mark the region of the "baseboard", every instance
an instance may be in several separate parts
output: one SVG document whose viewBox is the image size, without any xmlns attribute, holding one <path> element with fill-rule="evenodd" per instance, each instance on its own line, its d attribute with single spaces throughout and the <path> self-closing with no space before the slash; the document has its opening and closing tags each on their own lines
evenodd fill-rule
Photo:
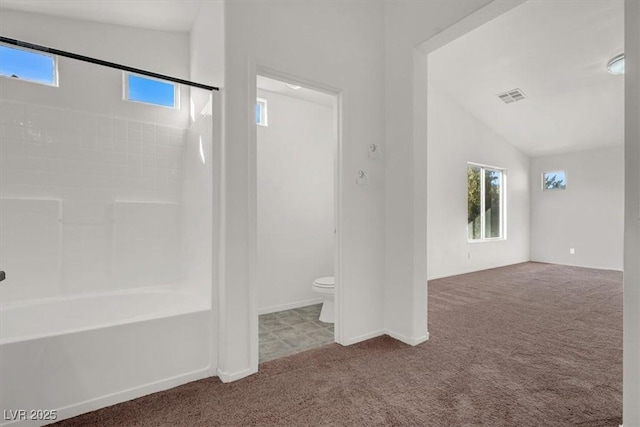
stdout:
<svg viewBox="0 0 640 427">
<path fill-rule="evenodd" d="M 429 334 L 427 331 L 426 335 L 419 337 L 411 338 L 387 329 L 380 330 L 358 336 L 359 337 L 350 338 L 340 343 L 340 344 L 344 346 L 348 346 L 384 335 L 387 335 L 395 339 L 411 346 L 415 346 L 425 342 L 429 340 Z"/>
<path fill-rule="evenodd" d="M 289 303 L 273 306 L 258 309 L 258 314 L 260 315 L 298 308 L 316 304 L 322 303 L 323 299 L 321 297 L 317 298 Z"/>
<path fill-rule="evenodd" d="M 598 270 L 605 271 L 610 271 L 623 272 L 623 269 L 610 267 L 590 266 L 589 265 L 575 264 L 563 263 L 550 261 L 532 260 L 530 262 L 555 265 L 575 267 L 581 268 Z"/>
<path fill-rule="evenodd" d="M 411 338 L 395 332 L 390 330 L 385 330 L 385 334 L 395 339 L 411 346 L 415 346 L 425 342 L 429 340 L 429 333 L 427 332 L 424 336 Z"/>
<path fill-rule="evenodd" d="M 229 373 L 222 371 L 219 368 L 217 371 L 217 375 L 222 382 L 225 383 L 236 381 L 251 375 L 257 372 L 257 369 L 251 368 L 250 368 L 234 373 Z"/>
<path fill-rule="evenodd" d="M 427 282 L 430 281 L 435 280 L 462 275 L 470 274 L 483 271 L 512 266 L 529 262 L 536 262 L 538 261 L 527 260 L 523 260 L 525 261 L 510 262 L 506 264 L 501 264 L 484 266 L 472 269 L 467 271 L 467 270 L 451 273 L 446 273 L 433 276 L 427 276 Z"/>
<path fill-rule="evenodd" d="M 352 338 L 347 339 L 342 342 L 340 342 L 341 345 L 346 346 L 352 345 L 360 342 L 364 341 L 381 336 L 385 334 L 385 330 L 377 330 L 379 331 L 375 331 Z"/>
<path fill-rule="evenodd" d="M 134 399 L 147 395 L 165 390 L 197 380 L 209 377 L 209 367 L 199 370 L 176 376 L 163 380 L 103 396 L 60 408 L 56 410 L 57 417 L 55 422 L 71 418 L 86 413 Z M 0 426 L 22 427 L 43 426 L 43 421 L 17 421 L 0 422 Z"/>
</svg>

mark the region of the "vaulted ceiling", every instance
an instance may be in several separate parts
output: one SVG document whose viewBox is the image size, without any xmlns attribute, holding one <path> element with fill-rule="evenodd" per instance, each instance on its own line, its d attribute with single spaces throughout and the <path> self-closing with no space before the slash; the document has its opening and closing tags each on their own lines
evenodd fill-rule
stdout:
<svg viewBox="0 0 640 427">
<path fill-rule="evenodd" d="M 624 76 L 614 76 L 607 72 L 607 64 L 610 59 L 624 50 L 624 2 L 619 0 L 546 1 L 530 0 L 429 55 L 429 72 L 430 84 L 435 84 L 471 114 L 530 156 L 537 156 L 624 144 Z M 521 89 L 526 99 L 505 105 L 496 95 L 517 88 Z"/>
<path fill-rule="evenodd" d="M 96 22 L 121 25 L 158 30 L 184 32 L 190 32 L 197 15 L 202 1 L 197 0 L 57 0 L 0 0 L 0 7 L 24 12 L 37 13 Z M 223 1 L 221 0 L 208 0 L 212 1 Z"/>
</svg>

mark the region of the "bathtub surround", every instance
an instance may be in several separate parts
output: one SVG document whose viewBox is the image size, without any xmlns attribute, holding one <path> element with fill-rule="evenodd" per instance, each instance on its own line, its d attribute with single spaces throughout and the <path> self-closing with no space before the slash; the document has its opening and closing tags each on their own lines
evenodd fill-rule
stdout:
<svg viewBox="0 0 640 427">
<path fill-rule="evenodd" d="M 334 115 L 331 106 L 259 89 L 257 96 L 266 100 L 268 107 L 268 126 L 257 126 L 257 189 L 258 201 L 257 244 L 258 309 L 261 314 L 304 306 L 319 302 L 319 296 L 312 291 L 312 283 L 317 277 L 333 275 L 335 250 L 334 215 L 334 162 L 336 143 L 333 132 Z"/>
<path fill-rule="evenodd" d="M 191 259 L 181 255 L 180 217 L 191 227 L 198 222 L 191 216 L 205 208 L 211 209 L 210 201 L 198 211 L 187 209 L 181 212 L 182 201 L 202 201 L 196 194 L 184 193 L 201 187 L 205 193 L 211 188 L 210 181 L 187 178 L 184 162 L 189 162 L 189 175 L 200 169 L 210 176 L 211 165 L 203 164 L 199 151 L 203 147 L 203 155 L 211 156 L 210 124 L 202 133 L 191 130 L 111 116 L 99 115 L 2 99 L 0 103 L 3 134 L 2 157 L 3 238 L 2 245 L 3 268 L 12 275 L 11 285 L 0 288 L 3 304 L 14 301 L 137 287 L 172 285 L 184 280 L 185 270 Z M 3 80 L 0 84 L 4 97 L 8 85 L 24 85 L 28 83 Z M 183 184 L 185 177 L 192 185 Z"/>
<path fill-rule="evenodd" d="M 436 426 L 481 425 L 505 427 L 535 425 L 619 425 L 621 421 L 622 273 L 533 263 L 517 265 L 431 281 L 429 300 L 431 341 L 414 348 L 385 336 L 347 347 L 335 344 L 262 364 L 259 373 L 231 385 L 221 384 L 218 379 L 207 379 L 62 422 L 59 426 L 90 426 L 111 427 L 172 425 L 179 426 L 208 425 L 242 426 L 251 425 L 432 425 Z"/>
<path fill-rule="evenodd" d="M 89 114 L 84 112 L 1 99 L 0 104 L 3 133 L 2 148 L 2 248 L 3 268 L 13 276 L 10 285 L 0 288 L 3 304 L 14 301 L 117 289 L 177 283 L 184 266 L 180 261 L 177 222 L 181 200 L 182 154 L 185 144 L 185 129 L 111 116 Z M 8 91 L 8 86 L 21 86 L 27 83 L 4 80 L 0 82 L 3 98 Z"/>
<path fill-rule="evenodd" d="M 58 408 L 60 417 L 67 417 L 209 375 L 211 356 L 211 228 L 210 224 L 211 194 L 211 110 L 205 110 L 189 130 L 114 116 L 98 115 L 1 99 L 0 121 L 2 125 L 1 230 L 0 256 L 9 278 L 0 289 L 2 325 L 0 333 L 0 400 L 3 410 L 17 407 Z M 4 80 L 0 81 L 3 96 L 7 86 L 26 83 Z"/>
<path fill-rule="evenodd" d="M 0 259 L 8 277 L 0 289 L 0 378 L 0 411 L 16 408 L 56 408 L 61 419 L 211 375 L 215 357 L 211 291 L 212 283 L 213 110 L 210 91 L 180 85 L 180 106 L 175 109 L 122 101 L 123 72 L 66 58 L 58 58 L 59 88 L 0 78 L 0 195 Z M 87 36 L 85 24 L 72 20 L 2 11 L 2 34 L 20 39 L 23 30 L 38 23 L 47 28 L 65 27 L 66 31 L 44 41 L 35 33 L 25 39 L 72 52 Z M 153 44 L 166 42 L 164 53 L 158 55 L 156 65 L 175 49 L 181 52 L 171 60 L 181 59 L 188 37 L 97 24 L 105 33 L 138 39 L 138 49 L 148 52 Z M 82 52 L 113 61 L 118 59 L 99 52 Z M 174 66 L 166 68 L 173 76 L 186 77 Z M 192 95 L 205 104 L 195 111 Z M 126 57 L 124 63 L 145 67 L 140 63 Z M 106 51 L 115 47 L 108 42 L 100 45 Z M 76 38 L 65 39 L 76 30 Z"/>
</svg>

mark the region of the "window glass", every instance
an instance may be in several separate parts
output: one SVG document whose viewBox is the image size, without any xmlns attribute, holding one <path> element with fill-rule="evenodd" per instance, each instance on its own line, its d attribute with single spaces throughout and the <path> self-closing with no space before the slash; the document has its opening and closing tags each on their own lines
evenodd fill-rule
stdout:
<svg viewBox="0 0 640 427">
<path fill-rule="evenodd" d="M 481 239 L 481 168 L 476 166 L 469 166 L 467 175 L 468 183 L 468 238 L 471 240 Z"/>
<path fill-rule="evenodd" d="M 54 56 L 36 51 L 29 50 L 0 45 L 0 75 L 7 77 L 49 85 L 53 86 L 57 85 L 56 67 L 56 59 Z"/>
<path fill-rule="evenodd" d="M 262 111 L 262 104 L 258 103 L 256 105 L 256 115 L 255 120 L 256 118 L 256 124 L 260 124 L 261 123 Z"/>
<path fill-rule="evenodd" d="M 267 126 L 267 101 L 263 99 L 258 98 L 256 104 L 256 124 L 259 125 L 263 126 Z"/>
<path fill-rule="evenodd" d="M 164 81 L 132 74 L 127 74 L 127 87 L 126 100 L 174 108 L 176 107 L 176 84 L 171 82 Z"/>
<path fill-rule="evenodd" d="M 504 185 L 505 174 L 503 170 L 469 164 L 467 171 L 467 232 L 469 241 L 479 241 L 493 239 L 501 239 L 505 238 L 504 227 L 505 204 L 504 200 L 505 196 Z"/>
<path fill-rule="evenodd" d="M 547 172 L 543 173 L 543 191 L 552 190 L 566 190 L 566 171 L 554 171 L 552 172 Z"/>
<path fill-rule="evenodd" d="M 484 197 L 485 201 L 484 210 L 485 238 L 501 238 L 501 194 L 502 172 L 495 170 L 485 169 L 485 190 Z"/>
</svg>

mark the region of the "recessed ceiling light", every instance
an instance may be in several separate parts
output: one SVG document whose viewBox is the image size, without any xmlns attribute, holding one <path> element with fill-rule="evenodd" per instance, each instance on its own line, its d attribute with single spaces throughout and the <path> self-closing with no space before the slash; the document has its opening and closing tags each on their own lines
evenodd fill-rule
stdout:
<svg viewBox="0 0 640 427">
<path fill-rule="evenodd" d="M 302 86 L 286 83 L 284 84 L 291 89 L 295 90 L 299 90 L 301 87 Z"/>
<path fill-rule="evenodd" d="M 625 58 L 624 53 L 619 55 L 618 55 L 611 59 L 608 64 L 607 67 L 608 72 L 614 75 L 621 75 L 625 73 Z"/>
</svg>

